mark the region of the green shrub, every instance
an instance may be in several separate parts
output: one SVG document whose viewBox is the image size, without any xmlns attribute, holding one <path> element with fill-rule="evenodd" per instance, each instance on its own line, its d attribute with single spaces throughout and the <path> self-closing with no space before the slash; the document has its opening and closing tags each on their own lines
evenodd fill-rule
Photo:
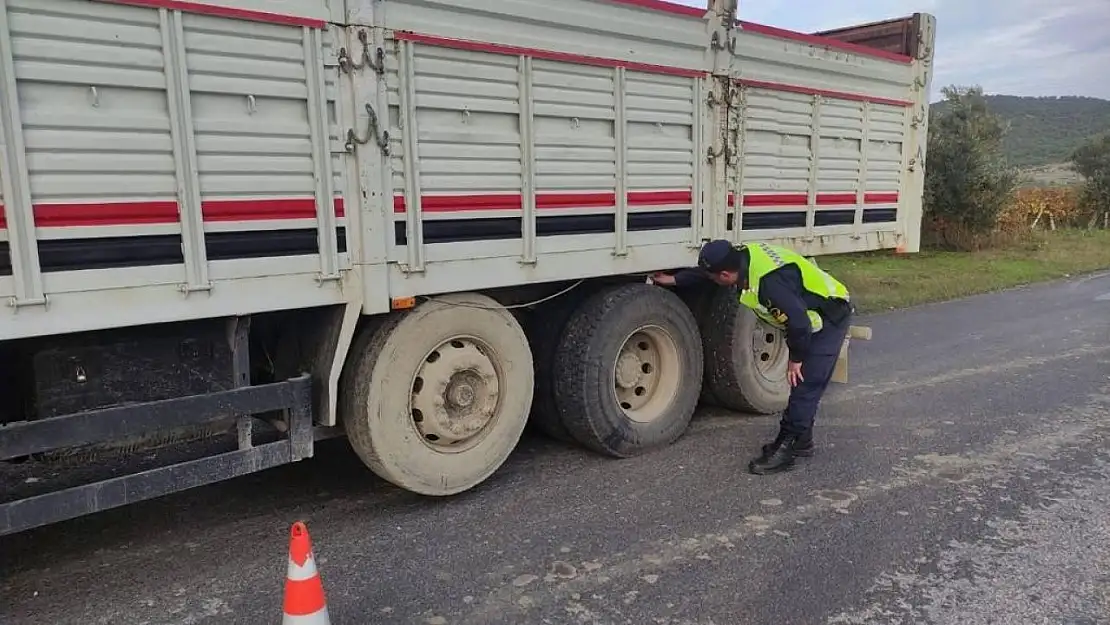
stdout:
<svg viewBox="0 0 1110 625">
<path fill-rule="evenodd" d="M 1070 160 L 1073 169 L 1084 178 L 1080 196 L 1080 203 L 1088 218 L 1088 227 L 1097 226 L 1110 211 L 1110 133 L 1105 133 L 1092 138 L 1073 152 Z"/>
<path fill-rule="evenodd" d="M 959 88 L 952 86 L 942 89 L 947 106 L 934 108 L 930 113 L 927 161 L 925 180 L 924 205 L 926 236 L 941 246 L 960 249 L 975 249 L 989 242 L 1001 215 L 1011 201 L 1018 182 L 1017 172 L 1008 165 L 1002 153 L 1002 141 L 1006 132 L 1005 123 L 989 111 L 981 87 Z"/>
</svg>

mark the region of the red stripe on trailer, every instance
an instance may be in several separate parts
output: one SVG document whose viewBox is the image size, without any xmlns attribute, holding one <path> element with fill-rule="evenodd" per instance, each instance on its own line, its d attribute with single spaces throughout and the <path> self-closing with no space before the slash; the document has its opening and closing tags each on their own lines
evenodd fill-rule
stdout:
<svg viewBox="0 0 1110 625">
<path fill-rule="evenodd" d="M 615 4 L 622 4 L 652 11 L 668 13 L 687 17 L 702 18 L 707 13 L 707 9 L 687 6 L 674 3 L 662 0 L 608 0 L 608 2 Z"/>
<path fill-rule="evenodd" d="M 563 52 L 460 39 L 449 38 L 404 31 L 394 31 L 395 39 L 410 41 L 427 45 L 480 52 L 517 56 L 529 56 L 534 58 L 585 65 L 607 67 L 622 67 L 628 70 L 688 77 L 700 77 L 708 75 L 705 71 L 692 69 L 643 63 Z"/>
<path fill-rule="evenodd" d="M 172 201 L 38 204 L 34 208 L 36 226 L 49 228 L 87 226 L 167 224 L 179 222 L 177 203 Z M 314 198 L 286 198 L 251 200 L 210 200 L 202 202 L 202 214 L 206 222 L 313 219 L 316 215 Z M 435 213 L 510 210 L 521 210 L 522 200 L 520 194 L 464 194 L 460 195 L 430 195 L 422 197 L 422 211 Z M 615 194 L 608 192 L 581 193 L 546 193 L 537 195 L 536 202 L 538 210 L 566 208 L 615 208 Z M 691 205 L 693 200 L 691 190 L 667 190 L 663 191 L 634 191 L 627 194 L 629 206 Z M 744 206 L 807 206 L 808 195 L 803 193 L 744 194 Z M 855 205 L 856 193 L 821 193 L 816 198 L 817 205 Z M 898 202 L 899 192 L 867 192 L 864 197 L 864 204 L 889 204 Z M 398 195 L 393 198 L 394 213 L 404 213 L 406 209 L 405 197 Z M 345 205 L 343 198 L 336 198 L 334 204 L 336 217 L 345 217 Z M 0 229 L 6 229 L 6 221 L 0 204 Z M 734 195 L 729 193 L 729 205 L 734 205 Z"/>
<path fill-rule="evenodd" d="M 745 194 L 743 197 L 743 205 L 755 207 L 762 206 L 806 206 L 808 203 L 808 195 L 805 193 L 787 194 L 779 193 L 771 194 Z"/>
<path fill-rule="evenodd" d="M 50 228 L 69 227 L 168 224 L 177 223 L 180 219 L 177 202 L 172 201 L 149 201 L 145 202 L 69 203 L 36 204 L 33 209 L 36 227 Z M 316 217 L 315 198 L 289 198 L 285 199 L 212 200 L 202 201 L 202 214 L 206 222 L 312 219 Z M 342 198 L 335 198 L 334 203 L 335 213 L 338 218 L 345 217 L 345 206 Z M 0 204 L 0 229 L 7 229 L 3 211 L 4 206 Z"/>
<path fill-rule="evenodd" d="M 905 64 L 912 64 L 913 58 L 909 56 L 842 41 L 836 39 L 789 30 L 762 24 L 744 21 L 737 22 L 743 30 L 766 36 L 794 41 L 824 48 L 832 48 L 842 50 L 863 56 L 869 56 Z"/>
<path fill-rule="evenodd" d="M 100 2 L 150 8 L 164 9 L 226 18 L 291 26 L 307 27 L 317 29 L 326 28 L 327 24 L 326 20 L 256 10 L 244 9 L 180 0 L 94 0 Z"/>
<path fill-rule="evenodd" d="M 537 194 L 536 199 L 537 209 L 577 208 L 607 208 L 616 206 L 616 193 L 600 192 L 601 193 L 561 193 Z"/>
<path fill-rule="evenodd" d="M 689 190 L 682 190 L 678 191 L 636 191 L 628 193 L 628 201 L 629 205 L 640 206 L 653 206 L 677 204 L 692 204 L 693 200 L 693 193 Z"/>
<path fill-rule="evenodd" d="M 894 99 L 863 94 L 822 89 L 798 85 L 747 79 L 737 79 L 736 83 L 743 86 L 778 91 L 796 93 L 807 95 L 818 95 L 830 98 L 890 105 L 904 107 L 912 106 L 912 102 L 907 100 Z"/>
<path fill-rule="evenodd" d="M 899 199 L 899 192 L 875 192 L 873 193 L 865 193 L 864 199 L 864 203 L 869 204 L 892 203 L 898 203 Z"/>
<path fill-rule="evenodd" d="M 518 194 L 474 194 L 472 195 L 428 195 L 421 198 L 421 212 L 437 213 L 503 210 L 522 210 L 522 197 Z M 536 195 L 536 205 L 539 210 L 567 208 L 616 208 L 616 195 L 611 192 L 584 192 L 582 193 L 542 193 Z M 629 206 L 656 206 L 676 204 L 690 204 L 692 200 L 692 191 L 634 191 L 627 194 Z M 405 213 L 407 204 L 404 196 L 396 195 L 393 201 L 394 213 Z"/>
<path fill-rule="evenodd" d="M 173 201 L 154 201 L 148 202 L 92 203 L 35 204 L 33 210 L 36 227 L 59 227 L 121 225 L 144 225 L 178 223 L 179 219 L 177 203 Z"/>
<path fill-rule="evenodd" d="M 804 193 L 767 193 L 765 194 L 744 194 L 742 204 L 746 207 L 808 207 L 808 195 Z M 853 192 L 849 193 L 821 193 L 816 195 L 816 205 L 821 206 L 855 206 L 857 195 Z M 864 194 L 864 204 L 894 204 L 899 202 L 899 192 L 876 192 Z M 735 206 L 735 195 L 730 193 L 728 197 L 729 206 Z"/>
<path fill-rule="evenodd" d="M 214 200 L 201 202 L 204 221 L 212 222 L 271 220 L 300 219 L 312 219 L 316 217 L 316 202 L 314 198 L 301 198 L 297 199 L 239 200 Z M 336 217 L 344 216 L 344 207 L 342 199 L 337 198 L 334 203 Z"/>
</svg>

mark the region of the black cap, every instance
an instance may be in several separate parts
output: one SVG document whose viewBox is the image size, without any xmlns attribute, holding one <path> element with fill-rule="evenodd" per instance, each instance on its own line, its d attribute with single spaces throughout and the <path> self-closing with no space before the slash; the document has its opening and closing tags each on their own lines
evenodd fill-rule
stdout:
<svg viewBox="0 0 1110 625">
<path fill-rule="evenodd" d="M 730 241 L 718 239 L 707 242 L 701 249 L 699 256 L 698 263 L 699 267 L 707 271 L 714 273 L 725 270 L 735 269 L 729 261 L 732 259 L 735 251 Z"/>
</svg>

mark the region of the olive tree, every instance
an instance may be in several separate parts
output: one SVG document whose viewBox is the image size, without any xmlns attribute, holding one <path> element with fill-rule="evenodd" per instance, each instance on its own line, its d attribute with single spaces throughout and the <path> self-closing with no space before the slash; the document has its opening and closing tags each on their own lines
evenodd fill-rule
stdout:
<svg viewBox="0 0 1110 625">
<path fill-rule="evenodd" d="M 1072 169 L 1081 175 L 1084 179 L 1080 195 L 1080 201 L 1087 215 L 1089 215 L 1088 227 L 1093 227 L 1101 221 L 1105 223 L 1110 212 L 1110 133 L 1104 133 L 1090 139 L 1074 151 L 1070 158 Z"/>
<path fill-rule="evenodd" d="M 940 245 L 960 248 L 977 247 L 983 236 L 993 232 L 1000 215 L 1011 200 L 1018 181 L 1017 173 L 1007 163 L 1002 152 L 1002 141 L 1007 128 L 1002 119 L 990 111 L 980 86 L 961 88 L 950 86 L 943 89 L 944 101 L 930 109 L 928 145 L 928 160 L 925 175 L 924 209 L 927 229 Z"/>
</svg>

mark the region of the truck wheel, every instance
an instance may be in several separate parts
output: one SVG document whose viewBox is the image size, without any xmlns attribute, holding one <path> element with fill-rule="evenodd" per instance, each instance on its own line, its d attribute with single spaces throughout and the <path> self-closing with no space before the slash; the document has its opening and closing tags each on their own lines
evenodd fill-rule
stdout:
<svg viewBox="0 0 1110 625">
<path fill-rule="evenodd" d="M 357 345 L 341 399 L 342 418 L 349 439 L 358 456 L 380 477 L 400 487 L 423 495 L 444 496 L 459 493 L 481 483 L 498 469 L 516 446 L 524 429 L 533 394 L 533 362 L 527 339 L 517 320 L 494 300 L 478 294 L 456 294 L 439 297 L 407 313 L 392 315 Z"/>
<path fill-rule="evenodd" d="M 593 451 L 615 457 L 630 457 L 673 442 L 684 433 L 696 407 L 701 386 L 703 356 L 696 321 L 690 311 L 676 295 L 662 288 L 641 284 L 629 284 L 605 290 L 583 303 L 571 317 L 557 349 L 554 384 L 558 409 L 562 422 L 577 441 Z"/>
<path fill-rule="evenodd" d="M 533 404 L 530 418 L 533 425 L 542 433 L 556 440 L 570 442 L 574 440 L 562 421 L 557 408 L 554 385 L 554 364 L 557 346 L 569 319 L 586 296 L 585 287 L 580 287 L 541 307 L 532 314 L 527 325 L 527 332 L 535 363 L 535 386 Z"/>
<path fill-rule="evenodd" d="M 705 359 L 705 386 L 715 405 L 732 410 L 762 414 L 771 414 L 784 410 L 789 399 L 790 389 L 786 374 L 789 355 L 783 332 L 766 324 L 747 308 L 739 305 L 735 288 L 717 288 L 700 312 L 699 324 L 702 334 Z"/>
<path fill-rule="evenodd" d="M 681 298 L 691 311 L 698 323 L 705 357 L 703 379 L 700 397 L 700 403 L 710 406 L 724 407 L 714 394 L 710 385 L 710 365 L 708 361 L 711 346 L 707 338 L 710 330 L 704 326 L 704 320 L 708 318 L 708 309 L 713 300 L 714 295 L 721 289 L 716 285 L 711 283 L 702 283 L 691 286 L 675 288 L 674 292 Z"/>
</svg>

